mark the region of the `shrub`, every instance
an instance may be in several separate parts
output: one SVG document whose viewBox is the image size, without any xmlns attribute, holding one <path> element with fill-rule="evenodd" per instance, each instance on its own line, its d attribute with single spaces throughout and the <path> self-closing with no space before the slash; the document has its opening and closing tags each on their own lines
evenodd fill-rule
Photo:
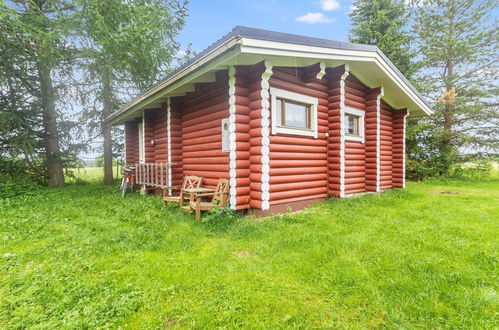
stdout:
<svg viewBox="0 0 499 330">
<path fill-rule="evenodd" d="M 6 198 L 10 198 L 21 195 L 31 195 L 31 196 L 39 194 L 44 188 L 41 184 L 33 180 L 34 179 L 27 175 L 21 175 L 13 176 L 4 174 L 0 174 L 0 199 Z"/>
</svg>

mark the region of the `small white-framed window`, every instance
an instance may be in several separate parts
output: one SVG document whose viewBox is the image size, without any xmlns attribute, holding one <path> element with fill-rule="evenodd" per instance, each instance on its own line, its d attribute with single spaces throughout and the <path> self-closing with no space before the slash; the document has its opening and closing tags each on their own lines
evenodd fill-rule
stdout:
<svg viewBox="0 0 499 330">
<path fill-rule="evenodd" d="M 276 134 L 280 133 L 285 134 L 300 135 L 317 137 L 317 111 L 318 99 L 297 93 L 271 87 L 270 89 L 271 101 L 272 134 Z"/>
<path fill-rule="evenodd" d="M 344 111 L 344 134 L 346 140 L 355 141 L 365 143 L 364 130 L 364 123 L 365 111 L 347 107 Z"/>
</svg>

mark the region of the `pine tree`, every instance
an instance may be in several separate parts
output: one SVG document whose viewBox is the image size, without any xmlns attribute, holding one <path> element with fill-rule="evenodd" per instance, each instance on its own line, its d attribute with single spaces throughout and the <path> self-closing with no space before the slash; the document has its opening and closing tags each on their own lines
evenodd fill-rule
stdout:
<svg viewBox="0 0 499 330">
<path fill-rule="evenodd" d="M 112 147 L 111 128 L 101 121 L 118 109 L 128 90 L 142 90 L 157 80 L 160 74 L 164 74 L 178 50 L 179 44 L 173 39 L 183 27 L 186 14 L 186 3 L 182 3 L 175 0 L 151 0 L 133 1 L 111 0 L 81 0 L 82 6 L 81 16 L 82 40 L 82 67 L 88 82 L 93 82 L 96 88 L 91 91 L 92 106 L 85 111 L 86 118 L 95 123 L 94 127 L 102 132 L 103 140 L 104 166 L 104 183 L 108 184 L 112 182 Z"/>
<path fill-rule="evenodd" d="M 423 67 L 420 76 L 421 86 L 428 97 L 433 100 L 435 113 L 425 125 L 426 129 L 421 129 L 418 134 L 431 143 L 426 149 L 440 150 L 435 157 L 428 155 L 423 157 L 440 164 L 432 166 L 438 168 L 439 174 L 446 174 L 450 171 L 452 164 L 458 160 L 459 154 L 483 151 L 497 151 L 499 146 L 498 80 L 498 44 L 499 36 L 497 22 L 490 17 L 497 6 L 497 2 L 493 0 L 430 0 L 423 2 L 424 6 L 419 7 L 414 25 L 414 31 L 418 41 L 417 47 Z"/>
<path fill-rule="evenodd" d="M 415 54 L 410 45 L 410 35 L 406 28 L 405 29 L 408 16 L 408 10 L 403 1 L 397 0 L 355 0 L 353 6 L 354 10 L 349 15 L 351 19 L 353 28 L 350 31 L 349 41 L 363 44 L 376 45 L 395 65 L 406 77 L 410 78 L 417 68 L 413 61 Z"/>
<path fill-rule="evenodd" d="M 2 73 L 1 85 L 2 105 L 2 118 L 10 128 L 5 136 L 9 145 L 4 151 L 11 158 L 23 157 L 34 166 L 42 158 L 45 169 L 44 174 L 50 187 L 64 186 L 63 159 L 60 142 L 61 137 L 59 117 L 60 113 L 57 108 L 61 90 L 58 85 L 58 78 L 64 76 L 70 67 L 72 52 L 65 41 L 75 7 L 73 2 L 61 0 L 32 0 L 6 3 L 2 1 L 0 5 L 0 17 L 2 21 L 1 54 L 2 61 L 0 65 Z M 16 131 L 21 132 L 22 140 L 18 139 L 12 134 Z M 43 157 L 39 152 L 40 143 L 44 150 Z"/>
</svg>

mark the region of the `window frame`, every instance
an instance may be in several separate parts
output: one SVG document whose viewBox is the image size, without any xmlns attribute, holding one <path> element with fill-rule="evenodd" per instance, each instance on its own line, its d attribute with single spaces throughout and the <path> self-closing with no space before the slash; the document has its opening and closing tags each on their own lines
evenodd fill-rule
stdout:
<svg viewBox="0 0 499 330">
<path fill-rule="evenodd" d="M 280 133 L 283 134 L 310 136 L 316 138 L 318 134 L 317 119 L 317 113 L 318 99 L 313 97 L 281 89 L 271 87 L 269 88 L 271 99 L 271 116 L 272 136 Z M 281 123 L 277 123 L 277 104 L 279 98 L 281 102 L 286 101 L 300 105 L 307 106 L 309 107 L 309 114 L 308 119 L 310 122 L 310 129 L 297 127 L 287 126 L 282 125 L 282 113 L 281 116 Z M 281 103 L 281 111 L 285 111 Z"/>
<path fill-rule="evenodd" d="M 343 114 L 343 117 L 344 125 L 346 125 L 346 117 L 350 115 L 351 116 L 359 117 L 358 118 L 358 135 L 352 135 L 345 132 L 345 126 L 343 127 L 343 131 L 345 138 L 345 140 L 354 141 L 358 142 L 365 143 L 365 136 L 364 132 L 365 120 L 365 111 L 362 110 L 349 107 L 345 107 Z"/>
</svg>

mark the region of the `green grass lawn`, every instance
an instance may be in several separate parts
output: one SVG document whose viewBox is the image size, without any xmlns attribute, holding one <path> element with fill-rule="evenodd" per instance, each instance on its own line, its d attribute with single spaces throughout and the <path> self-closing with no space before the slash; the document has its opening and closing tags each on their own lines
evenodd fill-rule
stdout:
<svg viewBox="0 0 499 330">
<path fill-rule="evenodd" d="M 0 328 L 41 328 L 122 327 L 126 328 L 195 327 L 307 328 L 312 327 L 367 328 L 498 328 L 499 179 L 481 181 L 439 181 L 409 184 L 407 189 L 343 200 L 334 199 L 302 212 L 262 219 L 232 218 L 198 224 L 192 216 L 172 208 L 162 209 L 160 198 L 135 195 L 120 199 L 116 187 L 105 187 L 97 184 L 73 185 L 63 189 L 45 190 L 35 196 L 0 200 Z"/>
</svg>

